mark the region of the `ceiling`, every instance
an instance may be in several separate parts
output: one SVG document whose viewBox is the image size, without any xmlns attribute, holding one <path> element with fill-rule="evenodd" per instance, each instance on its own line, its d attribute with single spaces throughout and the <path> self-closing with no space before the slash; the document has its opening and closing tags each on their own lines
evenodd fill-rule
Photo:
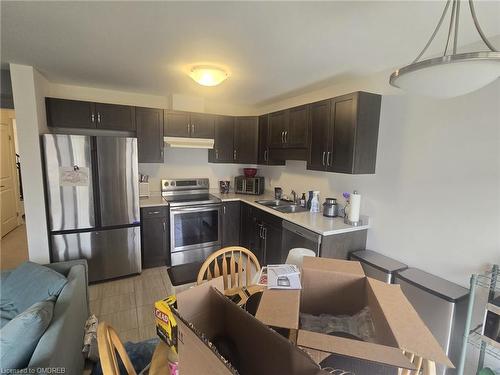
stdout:
<svg viewBox="0 0 500 375">
<path fill-rule="evenodd" d="M 424 46 L 440 16 L 444 5 L 442 1 L 292 2 L 75 2 L 15 2 L 1 1 L 1 61 L 3 65 L 11 62 L 36 66 L 49 80 L 54 82 L 162 95 L 174 93 L 199 96 L 236 105 L 254 106 L 322 82 L 334 83 L 347 77 L 365 76 L 410 63 Z M 227 67 L 231 73 L 231 78 L 218 87 L 207 88 L 197 85 L 184 72 L 195 63 L 215 63 Z M 481 1 L 476 4 L 476 11 L 485 34 L 491 37 L 500 34 L 500 1 Z M 479 37 L 473 28 L 467 3 L 463 2 L 461 11 L 459 46 L 477 42 Z M 428 53 L 435 54 L 442 52 L 447 24 Z"/>
</svg>

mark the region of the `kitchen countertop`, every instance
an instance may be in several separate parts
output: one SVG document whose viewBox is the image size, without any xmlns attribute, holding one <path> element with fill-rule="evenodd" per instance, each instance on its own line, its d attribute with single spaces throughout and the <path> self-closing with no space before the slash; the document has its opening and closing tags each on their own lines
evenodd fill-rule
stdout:
<svg viewBox="0 0 500 375">
<path fill-rule="evenodd" d="M 223 202 L 230 201 L 241 201 L 295 224 L 303 227 L 321 235 L 326 236 L 350 232 L 369 229 L 370 227 L 368 217 L 361 215 L 361 220 L 363 224 L 356 227 L 344 223 L 344 219 L 340 217 L 331 218 L 323 216 L 323 213 L 312 213 L 308 211 L 295 213 L 283 213 L 255 202 L 258 200 L 270 200 L 275 198 L 273 193 L 267 192 L 262 195 L 248 195 L 231 193 L 227 194 L 221 194 L 216 190 L 210 190 L 211 194 L 220 198 Z"/>
<path fill-rule="evenodd" d="M 140 197 L 139 200 L 140 208 L 148 207 L 163 206 L 168 206 L 168 202 L 164 200 L 162 196 L 160 195 L 152 195 L 154 196 L 146 197 Z"/>
</svg>

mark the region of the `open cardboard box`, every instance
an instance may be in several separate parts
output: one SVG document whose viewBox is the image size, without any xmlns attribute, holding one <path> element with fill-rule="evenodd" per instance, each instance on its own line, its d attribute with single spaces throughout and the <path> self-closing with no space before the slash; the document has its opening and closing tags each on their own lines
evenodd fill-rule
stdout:
<svg viewBox="0 0 500 375">
<path fill-rule="evenodd" d="M 223 288 L 222 278 L 218 278 L 204 284 L 185 291 L 177 295 L 177 310 L 172 309 L 177 321 L 178 333 L 179 371 L 181 375 L 198 375 L 202 374 L 213 375 L 239 374 L 244 375 L 320 375 L 327 374 L 303 351 L 249 314 L 225 297 L 221 292 Z M 238 355 L 234 364 L 238 372 L 218 353 L 211 341 L 220 334 L 230 338 L 234 342 Z"/>
<path fill-rule="evenodd" d="M 411 352 L 421 357 L 453 367 L 443 350 L 406 298 L 398 285 L 391 285 L 366 277 L 359 262 L 322 258 L 305 257 L 302 270 L 302 290 L 264 290 L 257 312 L 256 317 L 266 325 L 289 329 L 297 331 L 297 345 L 307 349 L 318 362 L 330 354 L 346 356 L 397 368 L 415 369 L 404 355 L 403 351 Z M 354 315 L 366 306 L 369 307 L 375 327 L 375 343 L 364 342 L 351 339 L 332 336 L 300 329 L 299 312 L 313 314 Z"/>
</svg>

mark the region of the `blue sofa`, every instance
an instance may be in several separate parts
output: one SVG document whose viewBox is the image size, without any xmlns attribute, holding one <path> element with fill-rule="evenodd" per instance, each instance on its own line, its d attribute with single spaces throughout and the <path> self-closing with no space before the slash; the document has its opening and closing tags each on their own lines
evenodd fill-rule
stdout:
<svg viewBox="0 0 500 375">
<path fill-rule="evenodd" d="M 50 324 L 39 341 L 29 363 L 28 368 L 65 368 L 65 374 L 83 374 L 84 360 L 82 353 L 85 323 L 89 315 L 88 280 L 87 262 L 82 259 L 45 265 L 63 275 L 69 280 L 60 293 L 54 307 L 53 317 Z M 2 280 L 9 275 L 11 271 L 1 271 Z"/>
</svg>

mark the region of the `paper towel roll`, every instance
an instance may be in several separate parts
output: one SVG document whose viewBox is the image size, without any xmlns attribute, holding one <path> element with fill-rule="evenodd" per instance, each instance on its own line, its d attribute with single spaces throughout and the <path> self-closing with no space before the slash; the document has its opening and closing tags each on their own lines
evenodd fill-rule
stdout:
<svg viewBox="0 0 500 375">
<path fill-rule="evenodd" d="M 360 211 L 360 209 L 361 195 L 356 192 L 355 192 L 350 195 L 349 213 L 348 218 L 351 222 L 355 222 L 359 221 Z"/>
</svg>

